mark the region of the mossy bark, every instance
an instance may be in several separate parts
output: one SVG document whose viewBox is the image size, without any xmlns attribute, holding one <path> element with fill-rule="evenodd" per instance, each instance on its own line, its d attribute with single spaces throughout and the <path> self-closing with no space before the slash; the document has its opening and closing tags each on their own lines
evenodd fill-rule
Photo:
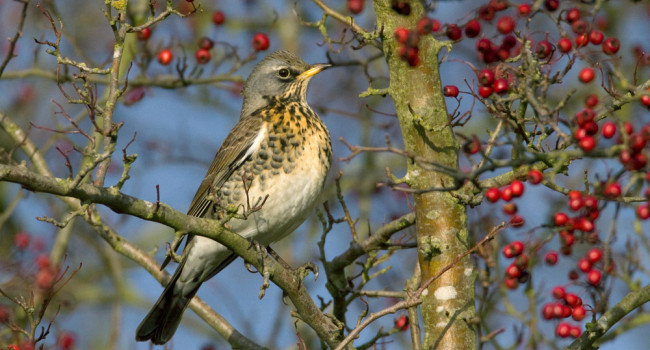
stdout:
<svg viewBox="0 0 650 350">
<path fill-rule="evenodd" d="M 383 48 L 390 75 L 389 93 L 394 102 L 403 136 L 406 151 L 451 168 L 458 168 L 459 146 L 451 128 L 442 89 L 439 71 L 439 53 L 444 44 L 429 35 L 422 36 L 419 45 L 420 64 L 413 68 L 398 56 L 399 45 L 392 36 L 398 26 L 414 30 L 417 20 L 426 15 L 421 2 L 411 1 L 411 14 L 402 16 L 392 9 L 390 0 L 374 0 L 378 28 L 382 28 Z M 467 256 L 433 282 L 423 294 L 422 312 L 425 349 L 476 349 L 476 333 L 472 322 L 475 318 L 474 285 L 476 274 L 471 258 Z M 449 191 L 426 191 L 414 196 L 419 260 L 423 283 L 429 280 L 469 248 L 466 209 Z M 434 188 L 451 187 L 455 184 L 453 178 L 409 159 L 405 180 L 414 190 L 424 190 Z"/>
</svg>

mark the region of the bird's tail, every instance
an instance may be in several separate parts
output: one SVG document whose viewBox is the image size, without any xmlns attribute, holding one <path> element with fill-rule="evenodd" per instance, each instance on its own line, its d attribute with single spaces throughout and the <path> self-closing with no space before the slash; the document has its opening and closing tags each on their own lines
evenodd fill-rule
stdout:
<svg viewBox="0 0 650 350">
<path fill-rule="evenodd" d="M 200 287 L 201 282 L 194 282 L 190 284 L 178 281 L 185 262 L 184 259 L 160 297 L 136 330 L 136 341 L 142 341 L 151 340 L 152 343 L 160 345 L 169 341 L 174 334 L 180 323 L 183 314 L 189 303 Z"/>
</svg>

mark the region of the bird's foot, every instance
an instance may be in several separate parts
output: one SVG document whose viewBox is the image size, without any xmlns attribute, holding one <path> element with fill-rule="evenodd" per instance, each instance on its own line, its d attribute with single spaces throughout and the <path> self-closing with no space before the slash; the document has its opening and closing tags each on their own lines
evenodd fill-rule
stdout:
<svg viewBox="0 0 650 350">
<path fill-rule="evenodd" d="M 300 281 L 302 281 L 308 276 L 310 272 L 314 274 L 314 281 L 316 281 L 319 275 L 319 271 L 317 266 L 311 262 L 308 262 L 303 265 L 294 271 L 299 275 Z"/>
</svg>

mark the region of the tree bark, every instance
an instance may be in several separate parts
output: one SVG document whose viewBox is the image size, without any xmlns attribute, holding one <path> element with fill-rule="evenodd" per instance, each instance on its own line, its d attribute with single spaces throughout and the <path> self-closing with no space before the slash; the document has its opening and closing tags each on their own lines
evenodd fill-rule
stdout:
<svg viewBox="0 0 650 350">
<path fill-rule="evenodd" d="M 410 2 L 412 12 L 408 15 L 401 15 L 391 8 L 391 0 L 374 0 L 374 7 L 377 18 L 377 26 L 382 29 L 383 50 L 388 65 L 390 80 L 389 93 L 394 102 L 407 152 L 452 169 L 457 169 L 459 146 L 452 131 L 442 91 L 439 70 L 439 52 L 445 44 L 436 40 L 430 35 L 421 35 L 419 45 L 420 64 L 412 68 L 398 55 L 399 45 L 393 36 L 395 29 L 401 27 L 415 29 L 417 20 L 426 15 L 421 2 Z M 423 294 L 422 312 L 425 349 L 476 349 L 476 334 L 473 322 L 475 316 L 474 287 L 476 271 L 468 255 L 431 284 Z M 449 191 L 424 191 L 414 196 L 419 263 L 421 267 L 421 279 L 424 284 L 460 254 L 469 249 L 466 209 Z M 403 180 L 414 190 L 454 187 L 454 178 L 436 170 L 436 166 L 418 163 L 411 158 L 408 162 L 407 173 Z"/>
</svg>

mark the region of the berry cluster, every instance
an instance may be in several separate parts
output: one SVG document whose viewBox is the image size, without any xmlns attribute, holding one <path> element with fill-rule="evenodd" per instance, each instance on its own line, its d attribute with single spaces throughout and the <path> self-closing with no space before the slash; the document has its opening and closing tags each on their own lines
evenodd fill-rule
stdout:
<svg viewBox="0 0 650 350">
<path fill-rule="evenodd" d="M 399 49 L 399 56 L 411 66 L 417 66 L 419 59 L 418 55 L 419 51 L 418 46 L 420 40 L 420 36 L 436 32 L 440 30 L 440 24 L 437 20 L 426 17 L 422 17 L 417 23 L 415 31 L 400 27 L 395 30 L 394 34 L 396 41 L 400 44 Z"/>
</svg>

